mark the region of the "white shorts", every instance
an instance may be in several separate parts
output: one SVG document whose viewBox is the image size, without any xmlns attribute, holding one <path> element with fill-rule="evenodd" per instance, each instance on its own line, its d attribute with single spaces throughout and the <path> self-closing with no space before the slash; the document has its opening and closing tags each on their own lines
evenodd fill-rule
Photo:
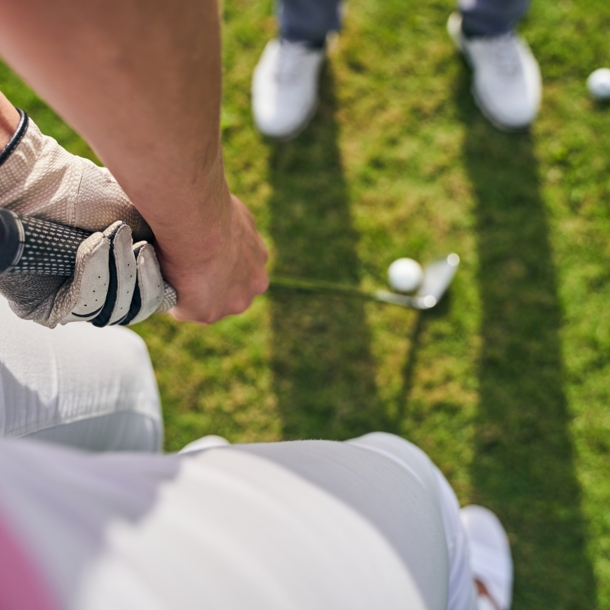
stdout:
<svg viewBox="0 0 610 610">
<path fill-rule="evenodd" d="M 17 540 L 56 608 L 80 610 L 271 609 L 336 610 L 351 609 L 475 610 L 473 582 L 457 501 L 448 483 L 423 452 L 401 438 L 379 432 L 346 442 L 312 441 L 225 446 L 181 455 L 158 455 L 162 432 L 156 385 L 148 357 L 140 339 L 126 329 L 96 329 L 82 323 L 52 331 L 18 320 L 0 310 L 0 332 L 9 337 L 0 350 L 1 416 L 3 436 L 28 440 L 0 440 L 0 535 L 3 523 Z M 98 450 L 106 453 L 87 453 L 61 444 Z"/>
</svg>

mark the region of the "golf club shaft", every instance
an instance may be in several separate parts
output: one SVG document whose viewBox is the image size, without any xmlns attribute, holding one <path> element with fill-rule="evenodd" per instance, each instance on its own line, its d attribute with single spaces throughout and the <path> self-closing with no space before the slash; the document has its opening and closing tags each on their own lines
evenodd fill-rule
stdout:
<svg viewBox="0 0 610 610">
<path fill-rule="evenodd" d="M 367 291 L 354 286 L 331 282 L 285 275 L 271 275 L 270 280 L 270 290 L 297 292 L 313 294 L 322 294 L 356 298 L 364 300 L 393 304 L 408 308 L 421 309 L 427 308 L 419 298 L 380 290 L 372 291 Z"/>
</svg>

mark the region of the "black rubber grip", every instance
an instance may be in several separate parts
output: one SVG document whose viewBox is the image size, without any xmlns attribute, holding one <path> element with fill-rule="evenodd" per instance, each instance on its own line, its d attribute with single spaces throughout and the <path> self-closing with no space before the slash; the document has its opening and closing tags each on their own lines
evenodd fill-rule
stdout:
<svg viewBox="0 0 610 610">
<path fill-rule="evenodd" d="M 91 233 L 83 230 L 28 216 L 21 216 L 5 209 L 0 209 L 0 274 L 27 274 L 61 276 L 69 277 L 74 274 L 76 253 L 80 245 Z"/>
</svg>

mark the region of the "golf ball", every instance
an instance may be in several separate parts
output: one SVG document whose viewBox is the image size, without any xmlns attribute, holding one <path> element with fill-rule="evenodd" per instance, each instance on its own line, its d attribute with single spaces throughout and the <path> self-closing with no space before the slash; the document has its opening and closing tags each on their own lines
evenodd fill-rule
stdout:
<svg viewBox="0 0 610 610">
<path fill-rule="evenodd" d="M 394 261 L 388 268 L 388 275 L 389 283 L 396 291 L 403 292 L 413 292 L 421 285 L 424 276 L 422 268 L 415 260 L 408 258 L 401 258 Z"/>
<path fill-rule="evenodd" d="M 598 100 L 606 100 L 610 99 L 610 69 L 606 68 L 600 68 L 591 73 L 587 80 L 587 87 L 591 95 Z"/>
</svg>

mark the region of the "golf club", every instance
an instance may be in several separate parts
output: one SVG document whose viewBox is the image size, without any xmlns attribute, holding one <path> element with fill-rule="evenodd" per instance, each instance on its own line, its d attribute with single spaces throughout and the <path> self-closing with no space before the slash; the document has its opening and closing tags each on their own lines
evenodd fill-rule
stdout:
<svg viewBox="0 0 610 610">
<path fill-rule="evenodd" d="M 91 233 L 83 230 L 36 218 L 18 215 L 8 209 L 0 209 L 0 274 L 29 274 L 63 276 L 70 277 L 74 272 L 76 253 L 80 245 Z M 384 290 L 368 291 L 352 286 L 330 282 L 284 275 L 272 275 L 270 279 L 270 289 L 306 293 L 329 294 L 386 303 L 419 310 L 426 310 L 435 307 L 447 290 L 457 270 L 460 260 L 457 254 L 452 253 L 424 267 L 423 281 L 414 296 Z M 171 294 L 175 303 L 175 290 L 166 284 L 166 295 Z"/>
<path fill-rule="evenodd" d="M 356 298 L 401 306 L 407 308 L 421 310 L 427 310 L 436 306 L 449 287 L 459 265 L 460 259 L 457 254 L 452 253 L 440 259 L 425 266 L 423 281 L 414 295 L 407 295 L 385 290 L 375 290 L 369 291 L 353 286 L 319 280 L 309 279 L 285 275 L 272 275 L 270 279 L 270 289 L 296 292 L 326 294 Z"/>
</svg>

